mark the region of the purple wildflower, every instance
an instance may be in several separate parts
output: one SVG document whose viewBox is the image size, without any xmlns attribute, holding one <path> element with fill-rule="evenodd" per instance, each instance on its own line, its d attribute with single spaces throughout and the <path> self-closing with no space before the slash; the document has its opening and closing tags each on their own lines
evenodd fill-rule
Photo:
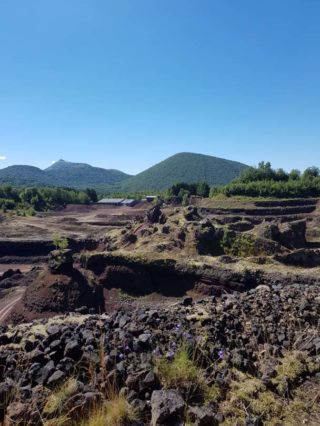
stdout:
<svg viewBox="0 0 320 426">
<path fill-rule="evenodd" d="M 218 357 L 221 359 L 225 358 L 224 357 L 224 351 L 222 350 L 221 349 L 218 353 Z"/>
</svg>

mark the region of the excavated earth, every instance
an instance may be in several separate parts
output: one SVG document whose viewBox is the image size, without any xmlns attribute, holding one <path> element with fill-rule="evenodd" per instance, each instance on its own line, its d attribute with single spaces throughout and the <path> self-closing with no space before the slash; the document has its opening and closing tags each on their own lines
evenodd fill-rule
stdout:
<svg viewBox="0 0 320 426">
<path fill-rule="evenodd" d="M 136 420 L 122 424 L 143 425 L 283 425 L 292 426 L 298 424 L 319 425 L 320 363 L 319 307 L 320 261 L 319 207 L 316 199 L 253 202 L 197 200 L 195 205 L 184 207 L 139 205 L 133 210 L 104 209 L 100 207 L 68 207 L 65 211 L 31 218 L 3 219 L 0 224 L 6 231 L 0 243 L 0 321 L 2 325 L 0 340 L 0 410 L 4 425 L 78 425 L 85 414 L 109 397 L 110 385 L 125 398 L 139 414 Z M 199 377 L 202 381 L 195 388 L 187 381 L 175 382 L 164 376 L 168 366 L 186 347 Z M 77 381 L 73 391 L 56 411 L 48 413 L 46 400 L 71 378 Z M 55 250 L 51 239 L 54 231 L 69 239 L 68 250 Z"/>
</svg>

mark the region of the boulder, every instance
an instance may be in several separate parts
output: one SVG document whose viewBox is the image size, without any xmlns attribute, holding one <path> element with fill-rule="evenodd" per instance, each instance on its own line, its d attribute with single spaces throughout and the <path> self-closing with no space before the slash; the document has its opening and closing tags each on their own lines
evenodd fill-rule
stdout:
<svg viewBox="0 0 320 426">
<path fill-rule="evenodd" d="M 187 221 L 195 221 L 200 219 L 200 214 L 199 216 L 198 209 L 194 206 L 187 206 L 183 211 L 184 216 Z"/>
<path fill-rule="evenodd" d="M 64 353 L 64 357 L 66 357 L 76 360 L 80 359 L 80 358 L 82 354 L 82 350 L 77 340 L 73 340 L 69 342 L 68 342 L 65 348 Z"/>
<path fill-rule="evenodd" d="M 210 223 L 203 224 L 195 231 L 196 249 L 200 255 L 219 255 L 223 254 L 223 250 L 221 246 L 221 241 L 223 237 L 223 230 L 215 227 Z"/>
<path fill-rule="evenodd" d="M 162 211 L 161 210 L 159 205 L 157 205 L 151 209 L 147 214 L 147 218 L 148 222 L 153 223 L 165 224 L 166 222 L 166 217 Z"/>
<path fill-rule="evenodd" d="M 280 233 L 279 242 L 284 246 L 288 248 L 301 248 L 305 247 L 306 243 L 306 220 L 300 220 L 298 221 L 290 222 L 280 226 Z"/>
<path fill-rule="evenodd" d="M 180 393 L 176 390 L 161 390 L 152 392 L 151 402 L 151 406 L 152 416 L 151 425 L 154 426 L 164 425 L 167 426 L 179 426 L 184 424 L 183 419 L 183 415 L 185 407 L 185 403 Z"/>
<path fill-rule="evenodd" d="M 55 250 L 50 253 L 49 264 L 49 268 L 52 273 L 60 274 L 62 273 L 63 274 L 67 273 L 71 271 L 73 267 L 73 261 L 72 250 L 68 249 L 64 250 Z"/>
<path fill-rule="evenodd" d="M 196 426 L 218 426 L 218 422 L 216 419 L 215 414 L 210 408 L 206 407 L 189 407 L 188 414 L 190 419 L 193 423 Z"/>
</svg>

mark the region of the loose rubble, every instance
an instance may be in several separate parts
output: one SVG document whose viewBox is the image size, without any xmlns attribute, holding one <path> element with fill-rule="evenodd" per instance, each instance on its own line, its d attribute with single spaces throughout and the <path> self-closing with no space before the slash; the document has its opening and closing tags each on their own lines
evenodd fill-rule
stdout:
<svg viewBox="0 0 320 426">
<path fill-rule="evenodd" d="M 110 397 L 110 390 L 124 398 L 137 415 L 119 424 L 156 426 L 165 425 L 292 425 L 302 423 L 315 426 L 320 418 L 319 400 L 320 382 L 320 299 L 318 285 L 305 285 L 286 285 L 260 286 L 245 293 L 235 293 L 194 301 L 189 297 L 171 306 L 156 309 L 140 307 L 133 310 L 120 309 L 109 315 L 91 315 L 71 314 L 14 326 L 1 327 L 0 340 L 0 385 L 1 419 L 6 426 L 29 425 L 79 425 L 92 409 Z M 308 405 L 304 399 L 309 395 L 316 399 L 314 405 Z M 51 400 L 60 392 L 59 406 L 55 407 Z M 178 376 L 186 365 L 188 369 L 185 376 Z M 177 370 L 173 375 L 170 365 L 174 365 Z M 191 384 L 188 377 L 194 378 Z"/>
</svg>

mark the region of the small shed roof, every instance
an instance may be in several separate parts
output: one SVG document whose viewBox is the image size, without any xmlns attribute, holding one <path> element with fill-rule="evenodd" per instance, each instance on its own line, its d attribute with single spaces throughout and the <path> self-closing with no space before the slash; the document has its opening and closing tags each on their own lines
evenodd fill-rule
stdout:
<svg viewBox="0 0 320 426">
<path fill-rule="evenodd" d="M 134 199 L 124 199 L 122 202 L 122 204 L 130 204 L 136 202 L 136 200 Z"/>
<path fill-rule="evenodd" d="M 125 200 L 122 198 L 106 198 L 99 200 L 98 203 L 109 204 L 114 204 L 123 202 Z"/>
</svg>

